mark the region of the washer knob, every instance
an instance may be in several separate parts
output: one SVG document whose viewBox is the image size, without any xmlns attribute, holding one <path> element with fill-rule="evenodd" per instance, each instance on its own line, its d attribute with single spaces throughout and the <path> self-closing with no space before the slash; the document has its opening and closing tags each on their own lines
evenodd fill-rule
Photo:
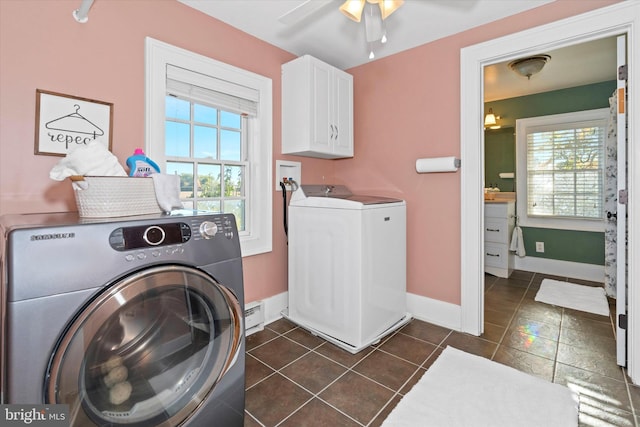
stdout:
<svg viewBox="0 0 640 427">
<path fill-rule="evenodd" d="M 215 237 L 218 231 L 218 227 L 216 223 L 209 221 L 203 221 L 200 226 L 199 228 L 200 234 L 201 234 L 203 238 L 208 239 Z"/>
</svg>

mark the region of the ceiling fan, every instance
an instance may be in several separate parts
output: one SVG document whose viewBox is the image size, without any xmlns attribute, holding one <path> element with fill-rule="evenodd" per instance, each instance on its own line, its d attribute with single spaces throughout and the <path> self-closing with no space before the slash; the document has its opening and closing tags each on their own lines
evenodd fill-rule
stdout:
<svg viewBox="0 0 640 427">
<path fill-rule="evenodd" d="M 346 0 L 339 9 L 345 16 L 357 22 L 361 22 L 361 17 L 366 4 L 378 4 L 382 19 L 385 19 L 399 8 L 404 2 L 404 0 Z M 294 24 L 302 20 L 335 1 L 333 0 L 306 0 L 291 10 L 281 16 L 278 20 L 284 24 Z"/>
<path fill-rule="evenodd" d="M 364 12 L 366 42 L 368 43 L 369 56 L 370 60 L 374 58 L 374 43 L 379 42 L 383 44 L 387 41 L 386 31 L 384 20 L 401 6 L 405 0 L 346 0 L 339 8 L 340 12 L 350 19 L 359 23 Z M 283 15 L 279 19 L 280 22 L 290 25 L 297 23 L 305 19 L 324 7 L 333 2 L 333 0 L 307 0 Z"/>
<path fill-rule="evenodd" d="M 360 23 L 362 13 L 365 7 L 365 3 L 376 4 L 379 6 L 382 20 L 386 19 L 390 15 L 398 9 L 404 2 L 404 0 L 346 0 L 339 9 L 346 17 Z"/>
</svg>

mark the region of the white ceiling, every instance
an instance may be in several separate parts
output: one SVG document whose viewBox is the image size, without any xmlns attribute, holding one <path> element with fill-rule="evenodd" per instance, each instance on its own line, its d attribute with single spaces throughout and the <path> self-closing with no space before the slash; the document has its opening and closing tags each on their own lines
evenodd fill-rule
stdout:
<svg viewBox="0 0 640 427">
<path fill-rule="evenodd" d="M 338 9 L 343 1 L 337 0 L 177 0 L 187 5 L 280 48 L 299 56 L 307 53 L 344 70 L 369 62 L 369 51 L 365 38 L 364 21 L 357 23 L 346 18 Z M 375 60 L 515 14 L 546 4 L 553 0 L 406 0 L 403 6 L 385 20 L 388 42 L 384 44 L 377 43 L 375 47 Z M 615 41 L 608 40 L 595 42 L 545 53 L 552 56 L 544 71 L 528 80 L 516 75 L 504 64 L 498 64 L 485 68 L 485 99 L 489 101 L 608 80 L 615 79 Z M 300 16 L 287 25 L 278 18 L 297 8 L 302 12 L 311 12 L 306 16 Z"/>
<path fill-rule="evenodd" d="M 507 62 L 500 63 L 485 67 L 484 81 L 485 85 L 485 101 L 490 101 L 579 86 L 616 79 L 616 37 L 611 37 L 545 52 L 538 52 L 544 54 L 549 54 L 551 58 L 540 73 L 533 75 L 530 80 L 517 74 L 510 69 Z"/>
</svg>

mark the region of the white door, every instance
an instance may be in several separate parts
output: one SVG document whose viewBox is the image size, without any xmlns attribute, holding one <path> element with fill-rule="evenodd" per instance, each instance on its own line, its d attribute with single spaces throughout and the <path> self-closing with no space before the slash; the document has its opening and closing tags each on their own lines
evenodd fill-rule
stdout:
<svg viewBox="0 0 640 427">
<path fill-rule="evenodd" d="M 617 213 L 617 255 L 616 274 L 617 278 L 616 297 L 617 361 L 618 365 L 623 366 L 627 365 L 626 339 L 627 308 L 626 251 L 627 246 L 626 205 L 626 173 L 627 169 L 626 150 L 626 77 L 618 77 L 617 84 L 617 168 L 618 172 L 617 187 L 618 192 Z M 617 37 L 617 70 L 626 65 L 626 35 Z"/>
</svg>

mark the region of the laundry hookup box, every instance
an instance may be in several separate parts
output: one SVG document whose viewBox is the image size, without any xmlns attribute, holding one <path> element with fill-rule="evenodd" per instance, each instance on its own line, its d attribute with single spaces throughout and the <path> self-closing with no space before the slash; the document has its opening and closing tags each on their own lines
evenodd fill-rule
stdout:
<svg viewBox="0 0 640 427">
<path fill-rule="evenodd" d="M 153 178 L 110 176 L 70 176 L 74 192 L 77 206 L 80 217 L 98 218 L 103 217 L 117 217 L 161 213 L 162 211 L 157 201 Z"/>
</svg>

